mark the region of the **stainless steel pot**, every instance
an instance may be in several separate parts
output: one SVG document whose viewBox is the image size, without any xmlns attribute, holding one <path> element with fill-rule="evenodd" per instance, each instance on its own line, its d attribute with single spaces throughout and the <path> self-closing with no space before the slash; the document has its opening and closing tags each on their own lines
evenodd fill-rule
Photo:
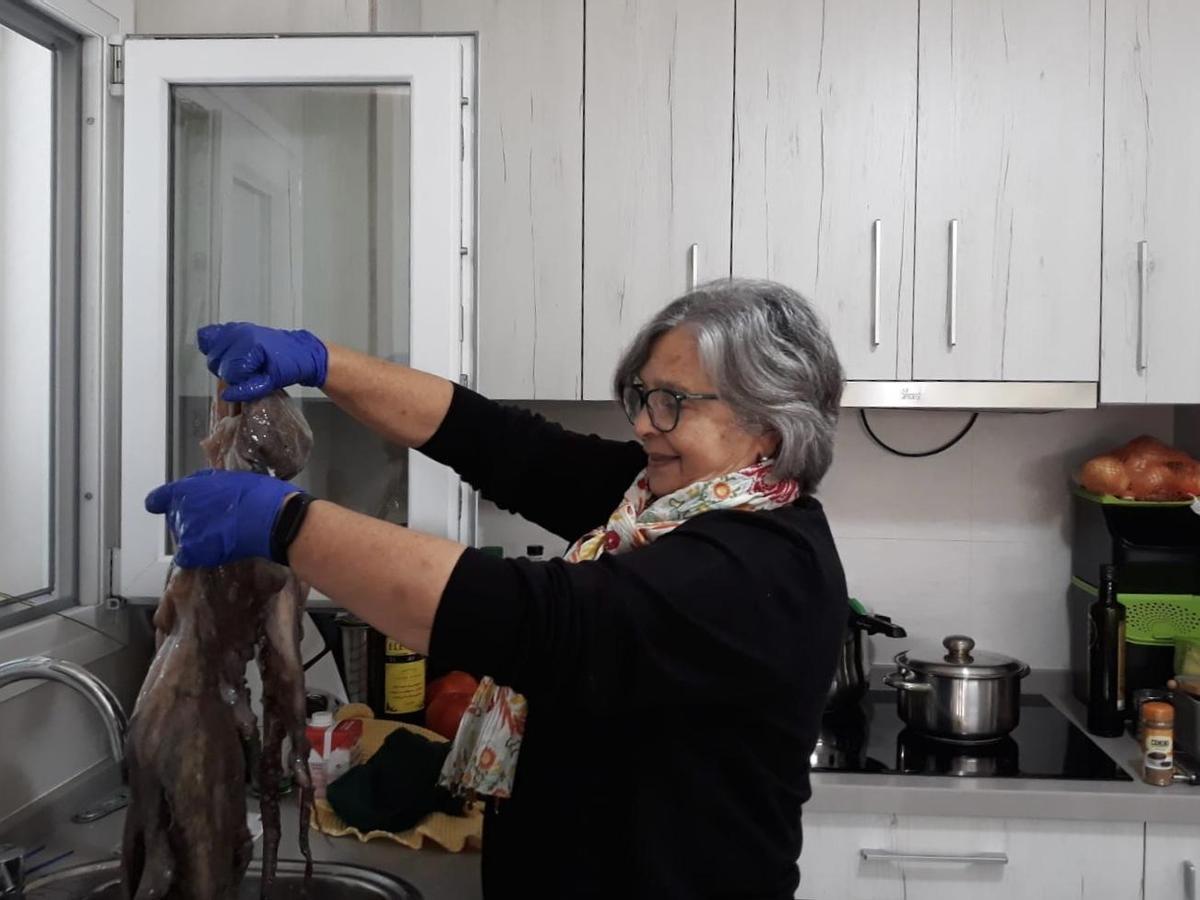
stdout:
<svg viewBox="0 0 1200 900">
<path fill-rule="evenodd" d="M 942 641 L 947 652 L 942 658 L 922 659 L 905 651 L 895 656 L 897 671 L 885 676 L 884 683 L 897 690 L 898 713 L 910 729 L 931 738 L 954 741 L 986 741 L 1001 739 L 1018 725 L 1020 713 L 1020 680 L 1029 673 L 1029 666 L 1010 657 L 995 653 L 974 652 L 975 640 L 963 635 L 950 635 Z"/>
<path fill-rule="evenodd" d="M 827 698 L 826 709 L 844 708 L 859 703 L 869 687 L 869 662 L 867 658 L 867 635 L 882 634 L 895 638 L 906 637 L 905 629 L 892 623 L 888 616 L 867 614 L 857 602 L 852 600 L 847 624 L 837 664 Z"/>
</svg>

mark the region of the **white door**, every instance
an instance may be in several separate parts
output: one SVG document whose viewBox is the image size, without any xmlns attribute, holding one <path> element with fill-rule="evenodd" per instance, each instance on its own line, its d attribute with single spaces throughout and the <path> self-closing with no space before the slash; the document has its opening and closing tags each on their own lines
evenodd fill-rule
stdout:
<svg viewBox="0 0 1200 900">
<path fill-rule="evenodd" d="M 478 87 L 478 284 L 478 386 L 491 399 L 579 400 L 581 396 L 583 169 L 583 0 L 505 0 L 501 3 L 475 0 L 408 0 L 373 5 L 378 32 L 476 33 L 481 70 L 486 73 Z"/>
<path fill-rule="evenodd" d="M 1145 851 L 1145 900 L 1197 900 L 1200 896 L 1200 825 L 1171 825 L 1150 822 L 1146 826 Z"/>
<path fill-rule="evenodd" d="M 983 3 L 925 0 L 921 3 L 913 374 L 915 380 L 1095 381 L 1098 377 L 1100 231 L 1103 127 L 1103 5 L 1081 0 L 999 0 Z"/>
<path fill-rule="evenodd" d="M 142 499 L 153 486 L 204 465 L 197 445 L 208 429 L 208 407 L 216 386 L 195 346 L 195 329 L 209 322 L 247 319 L 278 327 L 307 327 L 322 338 L 454 379 L 471 371 L 465 339 L 471 292 L 471 98 L 473 43 L 458 37 L 129 40 L 125 47 L 125 107 L 122 336 L 121 539 L 114 585 L 120 594 L 134 601 L 159 597 L 171 553 L 162 519 L 145 513 Z M 391 447 L 351 420 L 315 390 L 293 388 L 314 431 L 314 455 L 298 481 L 321 497 L 435 534 L 460 537 L 460 485 L 454 474 L 418 455 Z"/>
<path fill-rule="evenodd" d="M 734 0 L 658 0 L 642 3 L 594 0 L 585 6 L 584 246 L 583 251 L 583 400 L 611 398 L 610 377 L 619 352 L 650 317 L 695 282 L 729 276 Z"/>
<path fill-rule="evenodd" d="M 1200 172 L 1195 163 L 1200 150 L 1200 117 L 1196 113 L 1196 99 L 1200 86 L 1200 73 L 1195 64 L 1195 52 L 1200 43 L 1200 6 L 1188 0 L 1141 0 L 1114 4 L 1108 9 L 1106 59 L 1103 299 L 1101 401 L 1117 403 L 1200 403 L 1200 357 L 1193 337 L 1200 328 L 1200 255 L 1196 251 L 1195 223 L 1200 220 Z"/>
<path fill-rule="evenodd" d="M 917 97 L 917 0 L 857 0 L 828 4 L 815 0 L 742 0 L 738 3 L 734 141 L 733 274 L 781 281 L 810 298 L 826 321 L 849 379 L 886 380 L 909 377 L 911 362 L 912 273 Z"/>
</svg>

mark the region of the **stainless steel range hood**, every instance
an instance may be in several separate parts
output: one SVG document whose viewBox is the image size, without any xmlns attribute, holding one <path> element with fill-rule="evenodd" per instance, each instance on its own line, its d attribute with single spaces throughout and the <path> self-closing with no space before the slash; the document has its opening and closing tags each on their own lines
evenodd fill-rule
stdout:
<svg viewBox="0 0 1200 900">
<path fill-rule="evenodd" d="M 913 382 L 891 381 L 846 381 L 841 405 L 845 408 L 897 408 L 987 410 L 1051 410 L 1096 408 L 1098 401 L 1098 385 L 1094 382 L 991 382 L 935 381 Z"/>
</svg>

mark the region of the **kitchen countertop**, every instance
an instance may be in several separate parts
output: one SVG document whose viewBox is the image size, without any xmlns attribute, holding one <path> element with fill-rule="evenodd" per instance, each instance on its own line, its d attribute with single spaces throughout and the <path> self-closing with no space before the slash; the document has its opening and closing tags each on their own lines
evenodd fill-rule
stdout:
<svg viewBox="0 0 1200 900">
<path fill-rule="evenodd" d="M 1200 787 L 1177 783 L 1165 788 L 1149 785 L 1141 781 L 1139 748 L 1133 736 L 1104 738 L 1088 734 L 1088 738 L 1101 748 L 1134 779 L 1131 783 L 1037 778 L 983 778 L 865 773 L 816 772 L 811 776 L 813 796 L 804 808 L 805 813 L 882 813 L 925 816 L 1131 821 L 1200 825 Z M 1071 693 L 1069 672 L 1053 670 L 1034 672 L 1022 682 L 1022 692 L 1041 694 L 1085 732 L 1086 708 Z M 881 677 L 892 667 L 878 667 L 871 672 L 871 685 L 881 684 Z"/>
<path fill-rule="evenodd" d="M 1139 778 L 1137 745 L 1131 736 L 1107 739 L 1088 736 L 1136 779 L 1130 782 L 1008 778 L 977 778 L 820 772 L 812 775 L 813 794 L 805 813 L 843 813 L 1035 819 L 1132 821 L 1200 825 L 1200 787 L 1178 784 L 1163 788 L 1146 785 Z M 124 814 L 116 813 L 88 825 L 72 824 L 70 814 L 106 795 L 117 785 L 115 766 L 108 765 L 78 781 L 19 822 L 6 822 L 0 839 L 27 846 L 47 845 L 35 862 L 69 850 L 72 854 L 50 869 L 114 856 L 119 850 Z M 480 896 L 479 852 L 448 853 L 437 849 L 412 850 L 384 840 L 362 843 L 353 838 L 332 838 L 310 831 L 313 859 L 356 864 L 387 871 L 411 882 L 429 900 L 478 900 Z M 1025 679 L 1023 691 L 1042 694 L 1081 728 L 1085 709 L 1071 694 L 1066 672 L 1037 672 Z M 279 858 L 297 858 L 297 809 L 293 801 L 285 800 L 282 810 L 283 830 Z M 874 685 L 886 669 L 871 673 Z M 256 857 L 261 850 L 261 839 L 256 841 Z"/>
</svg>

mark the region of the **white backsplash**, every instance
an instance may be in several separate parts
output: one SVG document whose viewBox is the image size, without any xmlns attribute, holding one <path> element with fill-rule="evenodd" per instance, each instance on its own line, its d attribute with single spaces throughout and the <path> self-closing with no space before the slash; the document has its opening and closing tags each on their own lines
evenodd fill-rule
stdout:
<svg viewBox="0 0 1200 900">
<path fill-rule="evenodd" d="M 945 453 L 925 459 L 905 459 L 885 452 L 870 441 L 855 411 L 844 411 L 833 465 L 817 496 L 825 504 L 844 564 L 851 594 L 906 627 L 912 640 L 903 643 L 876 638 L 877 662 L 917 640 L 934 644 L 954 631 L 972 635 L 981 647 L 1007 653 L 1040 668 L 1068 667 L 1066 592 L 1070 569 L 1068 479 L 1072 469 L 1090 455 L 1144 432 L 1171 442 L 1175 418 L 1171 407 L 1114 407 L 1106 409 L 1047 413 L 984 414 L 960 444 Z M 899 449 L 914 451 L 938 446 L 960 429 L 968 413 L 872 410 L 868 415 L 877 435 Z M 507 555 L 523 555 L 528 544 L 543 544 L 549 556 L 564 551 L 563 540 L 481 501 L 479 545 L 501 544 Z M 625 440 L 631 433 L 622 413 L 609 404 L 546 402 L 526 405 L 569 428 Z"/>
</svg>

